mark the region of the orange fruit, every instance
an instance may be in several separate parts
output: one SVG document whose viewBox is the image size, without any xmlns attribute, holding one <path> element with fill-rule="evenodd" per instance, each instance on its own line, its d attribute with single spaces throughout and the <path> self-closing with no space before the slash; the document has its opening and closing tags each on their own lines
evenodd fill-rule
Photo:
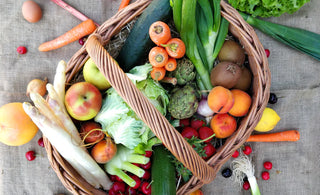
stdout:
<svg viewBox="0 0 320 195">
<path fill-rule="evenodd" d="M 30 117 L 26 114 L 23 108 L 22 103 L 18 102 L 13 102 L 15 103 L 10 103 L 3 105 L 0 109 L 0 142 L 10 146 L 19 146 L 24 144 L 27 143 L 32 140 L 37 133 L 38 132 L 38 128 L 33 122 Z"/>
</svg>

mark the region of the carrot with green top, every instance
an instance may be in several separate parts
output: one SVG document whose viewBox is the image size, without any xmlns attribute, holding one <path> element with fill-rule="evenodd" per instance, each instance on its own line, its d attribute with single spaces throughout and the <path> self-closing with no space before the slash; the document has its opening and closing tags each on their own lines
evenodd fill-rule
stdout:
<svg viewBox="0 0 320 195">
<path fill-rule="evenodd" d="M 92 33 L 96 30 L 96 26 L 94 22 L 90 19 L 89 19 L 85 21 L 76 26 L 64 34 L 60 36 L 55 39 L 41 44 L 38 49 L 39 51 L 43 51 L 43 52 L 52 50 L 57 49 L 75 41 L 76 41 L 83 37 Z"/>
<path fill-rule="evenodd" d="M 246 142 L 273 142 L 290 141 L 298 141 L 300 138 L 300 133 L 296 130 L 289 130 L 287 131 L 279 132 L 264 134 L 258 134 L 252 135 L 248 138 Z"/>
</svg>

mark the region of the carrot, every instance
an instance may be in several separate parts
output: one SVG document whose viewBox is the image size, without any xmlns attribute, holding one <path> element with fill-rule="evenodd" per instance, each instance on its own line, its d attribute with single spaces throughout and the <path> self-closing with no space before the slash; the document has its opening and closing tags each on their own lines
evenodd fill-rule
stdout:
<svg viewBox="0 0 320 195">
<path fill-rule="evenodd" d="M 119 7 L 118 11 L 124 8 L 128 5 L 129 5 L 130 1 L 131 0 L 122 0 L 119 6 Z"/>
<path fill-rule="evenodd" d="M 164 67 L 153 67 L 152 71 L 150 73 L 151 78 L 152 78 L 157 81 L 159 81 L 163 79 L 165 77 L 166 71 Z"/>
<path fill-rule="evenodd" d="M 175 58 L 182 58 L 185 54 L 186 49 L 185 46 L 184 42 L 180 39 L 178 38 L 172 38 L 165 44 L 161 44 L 161 46 L 165 47 L 166 50 L 169 56 Z"/>
<path fill-rule="evenodd" d="M 149 61 L 152 66 L 157 67 L 164 67 L 166 64 L 168 60 L 168 55 L 165 49 L 161 47 L 157 47 L 157 46 L 151 49 L 149 53 Z"/>
<path fill-rule="evenodd" d="M 165 69 L 168 71 L 174 71 L 177 67 L 177 63 L 175 58 L 169 58 L 167 64 L 165 65 Z"/>
<path fill-rule="evenodd" d="M 161 21 L 157 21 L 153 23 L 152 23 L 149 29 L 149 34 L 150 38 L 155 44 L 159 46 L 162 44 L 164 44 L 171 39 L 171 32 L 169 26 L 165 23 Z"/>
<path fill-rule="evenodd" d="M 300 138 L 300 133 L 296 130 L 287 130 L 289 131 L 278 132 L 266 134 L 261 134 L 251 135 L 247 140 L 247 142 L 272 142 L 289 141 L 298 141 Z"/>
<path fill-rule="evenodd" d="M 95 31 L 96 27 L 95 23 L 90 19 L 89 19 L 85 21 L 76 26 L 64 34 L 60 36 L 55 39 L 41 44 L 38 49 L 40 51 L 48 51 L 60 48 L 85 36 L 90 34 Z"/>
</svg>

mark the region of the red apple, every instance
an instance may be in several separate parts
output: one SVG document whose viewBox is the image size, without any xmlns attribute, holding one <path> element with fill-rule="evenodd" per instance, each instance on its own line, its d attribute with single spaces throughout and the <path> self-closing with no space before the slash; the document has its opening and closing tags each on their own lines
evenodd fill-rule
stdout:
<svg viewBox="0 0 320 195">
<path fill-rule="evenodd" d="M 104 132 L 103 132 L 100 124 L 96 122 L 92 121 L 85 121 L 85 122 L 81 124 L 80 130 L 80 134 L 82 139 L 85 138 L 84 141 L 87 143 L 94 143 L 102 140 L 105 136 Z"/>
<path fill-rule="evenodd" d="M 69 114 L 70 114 L 74 119 L 82 121 L 89 120 L 95 117 L 101 108 L 102 102 L 102 96 L 99 90 L 92 84 L 88 82 L 79 82 L 74 84 L 66 91 L 65 100 L 65 105 Z"/>
</svg>

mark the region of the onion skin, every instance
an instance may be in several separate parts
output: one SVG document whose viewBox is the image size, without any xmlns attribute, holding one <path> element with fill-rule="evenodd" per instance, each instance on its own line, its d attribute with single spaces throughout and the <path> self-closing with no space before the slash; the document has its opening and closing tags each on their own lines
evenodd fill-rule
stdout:
<svg viewBox="0 0 320 195">
<path fill-rule="evenodd" d="M 27 94 L 28 98 L 31 92 L 41 94 L 39 95 L 44 96 L 46 93 L 46 85 L 48 81 L 48 80 L 46 77 L 44 80 L 36 79 L 31 80 L 28 84 L 27 89 L 26 96 Z"/>
<path fill-rule="evenodd" d="M 214 110 L 213 112 L 208 105 L 207 100 L 206 98 L 202 98 L 197 109 L 197 113 L 202 116 L 207 117 L 211 116 L 214 114 Z"/>
</svg>

